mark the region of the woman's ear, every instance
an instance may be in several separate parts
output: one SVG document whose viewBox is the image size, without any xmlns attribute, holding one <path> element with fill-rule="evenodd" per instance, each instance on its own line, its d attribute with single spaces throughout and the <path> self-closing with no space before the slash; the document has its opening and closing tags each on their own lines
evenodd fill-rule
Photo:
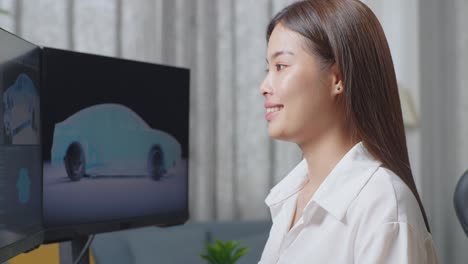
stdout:
<svg viewBox="0 0 468 264">
<path fill-rule="evenodd" d="M 344 87 L 341 74 L 338 66 L 335 62 L 330 68 L 331 80 L 331 92 L 332 96 L 336 96 L 344 93 Z"/>
</svg>

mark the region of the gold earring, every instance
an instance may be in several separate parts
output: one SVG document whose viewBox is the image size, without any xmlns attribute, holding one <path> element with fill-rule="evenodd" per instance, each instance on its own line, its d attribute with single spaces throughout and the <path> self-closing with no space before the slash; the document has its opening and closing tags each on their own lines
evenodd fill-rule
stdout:
<svg viewBox="0 0 468 264">
<path fill-rule="evenodd" d="M 338 86 L 337 89 L 339 92 L 341 90 L 341 86 Z"/>
</svg>

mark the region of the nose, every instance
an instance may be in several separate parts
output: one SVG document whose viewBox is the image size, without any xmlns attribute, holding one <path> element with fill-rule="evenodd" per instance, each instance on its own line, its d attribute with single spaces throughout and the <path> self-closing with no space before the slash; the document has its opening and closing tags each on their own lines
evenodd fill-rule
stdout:
<svg viewBox="0 0 468 264">
<path fill-rule="evenodd" d="M 264 79 L 260 85 L 260 86 L 259 90 L 262 96 L 267 96 L 265 95 L 270 94 L 272 93 L 272 89 L 270 84 L 268 80 L 268 74 Z"/>
</svg>

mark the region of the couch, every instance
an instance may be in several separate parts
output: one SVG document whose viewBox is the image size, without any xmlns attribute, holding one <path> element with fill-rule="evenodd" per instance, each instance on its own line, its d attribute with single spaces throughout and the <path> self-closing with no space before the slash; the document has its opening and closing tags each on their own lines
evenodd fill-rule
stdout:
<svg viewBox="0 0 468 264">
<path fill-rule="evenodd" d="M 241 246 L 247 246 L 251 250 L 245 255 L 239 259 L 238 264 L 248 264 L 257 263 L 259 260 L 268 236 L 271 225 L 271 221 L 215 221 L 213 222 L 189 222 L 184 225 L 163 228 L 157 227 L 148 227 L 102 234 L 97 235 L 91 245 L 91 249 L 97 264 L 177 264 L 182 263 L 199 264 L 207 264 L 208 262 L 202 259 L 199 255 L 206 252 L 206 243 L 211 242 L 218 239 L 224 242 L 234 240 L 241 242 Z"/>
</svg>

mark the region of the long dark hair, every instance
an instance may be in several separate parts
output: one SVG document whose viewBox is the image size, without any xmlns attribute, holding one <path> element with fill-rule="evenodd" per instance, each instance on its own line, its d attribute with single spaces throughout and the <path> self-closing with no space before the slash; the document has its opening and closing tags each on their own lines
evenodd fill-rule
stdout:
<svg viewBox="0 0 468 264">
<path fill-rule="evenodd" d="M 274 28 L 280 23 L 287 28 L 304 36 L 310 52 L 316 56 L 324 67 L 336 64 L 341 74 L 344 91 L 343 105 L 350 132 L 353 138 L 359 138 L 373 156 L 381 161 L 383 165 L 395 173 L 404 181 L 414 194 L 419 204 L 428 231 L 430 231 L 428 220 L 414 181 L 409 161 L 405 134 L 396 78 L 390 50 L 382 28 L 374 13 L 364 4 L 357 0 L 305 0 L 291 4 L 278 13 L 271 21 L 267 29 L 267 43 Z"/>
</svg>

